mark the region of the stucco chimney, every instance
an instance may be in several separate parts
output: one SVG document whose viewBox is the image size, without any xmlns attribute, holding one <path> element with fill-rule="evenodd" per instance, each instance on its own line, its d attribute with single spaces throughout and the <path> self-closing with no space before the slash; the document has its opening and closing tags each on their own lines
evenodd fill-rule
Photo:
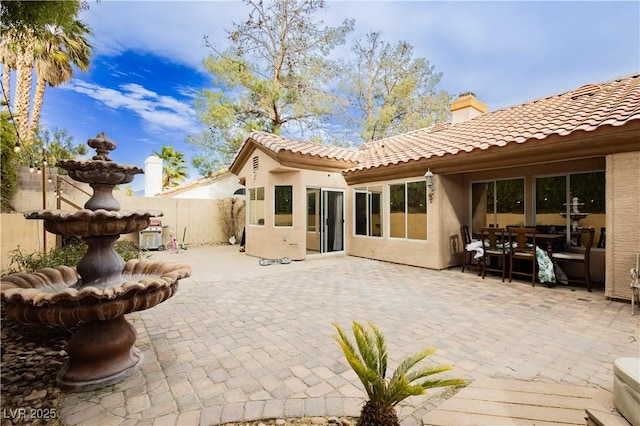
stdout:
<svg viewBox="0 0 640 426">
<path fill-rule="evenodd" d="M 144 172 L 145 172 L 145 176 L 144 197 L 154 197 L 162 191 L 162 172 L 163 160 L 156 156 L 151 156 L 146 158 Z"/>
<path fill-rule="evenodd" d="M 459 97 L 450 104 L 451 112 L 451 123 L 454 124 L 466 121 L 482 114 L 488 111 L 488 106 L 476 98 L 474 93 L 470 92 L 466 92 L 459 95 Z"/>
</svg>

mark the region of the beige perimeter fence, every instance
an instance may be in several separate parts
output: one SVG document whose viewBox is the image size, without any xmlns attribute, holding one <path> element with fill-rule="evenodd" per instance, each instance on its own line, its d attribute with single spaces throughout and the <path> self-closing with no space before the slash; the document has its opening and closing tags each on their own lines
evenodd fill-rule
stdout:
<svg viewBox="0 0 640 426">
<path fill-rule="evenodd" d="M 240 241 L 245 220 L 245 200 L 240 197 L 230 197 L 213 200 L 127 196 L 123 190 L 114 190 L 114 195 L 119 202 L 122 210 L 159 210 L 164 213 L 160 218 L 162 225 L 162 239 L 165 246 L 169 239 L 169 232 L 174 231 L 179 244 L 183 242 L 187 247 L 218 244 L 227 244 L 232 236 Z M 42 220 L 26 220 L 23 213 L 30 210 L 42 210 L 44 205 L 48 209 L 59 209 L 72 211 L 84 205 L 92 191 L 89 186 L 68 180 L 63 181 L 61 199 L 57 198 L 55 181 L 46 185 L 47 189 L 43 197 L 42 185 L 39 175 L 22 175 L 18 192 L 13 200 L 13 206 L 17 212 L 0 214 L 0 241 L 1 245 L 0 270 L 5 271 L 10 265 L 10 253 L 18 247 L 29 253 L 43 250 L 45 243 L 47 251 L 56 246 L 56 235 L 45 233 Z M 122 240 L 128 240 L 139 243 L 139 232 L 120 236 Z"/>
</svg>

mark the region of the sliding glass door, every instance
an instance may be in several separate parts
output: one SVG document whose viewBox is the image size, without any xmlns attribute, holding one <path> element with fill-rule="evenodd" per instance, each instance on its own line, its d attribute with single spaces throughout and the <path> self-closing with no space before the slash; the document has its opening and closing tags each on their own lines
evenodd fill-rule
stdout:
<svg viewBox="0 0 640 426">
<path fill-rule="evenodd" d="M 319 253 L 327 253 L 344 251 L 344 191 L 330 190 L 318 188 L 307 188 L 307 227 L 306 250 L 308 254 Z"/>
</svg>

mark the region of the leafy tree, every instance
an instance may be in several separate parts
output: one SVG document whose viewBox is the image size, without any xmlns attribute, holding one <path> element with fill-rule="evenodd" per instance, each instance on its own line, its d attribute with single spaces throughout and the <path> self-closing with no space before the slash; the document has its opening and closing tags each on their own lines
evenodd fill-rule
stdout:
<svg viewBox="0 0 640 426">
<path fill-rule="evenodd" d="M 87 155 L 87 146 L 83 144 L 75 144 L 72 136 L 70 136 L 66 130 L 53 127 L 51 130 L 47 129 L 38 129 L 32 144 L 22 149 L 18 155 L 19 164 L 28 164 L 37 167 L 41 167 L 42 161 L 45 160 L 48 167 L 53 167 L 58 161 L 62 160 L 73 159 L 79 156 Z M 56 172 L 60 175 L 68 173 L 65 169 L 57 168 Z"/>
<path fill-rule="evenodd" d="M 181 152 L 174 150 L 174 147 L 163 145 L 160 152 L 154 151 L 152 153 L 163 160 L 163 179 L 162 184 L 163 188 L 167 188 L 175 186 L 182 181 L 188 176 L 188 171 L 185 165 L 184 154 Z"/>
<path fill-rule="evenodd" d="M 224 52 L 207 42 L 213 53 L 202 62 L 213 77 L 213 89 L 204 90 L 199 95 L 196 105 L 200 120 L 210 128 L 206 133 L 188 139 L 195 147 L 206 151 L 205 155 L 195 157 L 194 166 L 203 174 L 208 174 L 218 167 L 228 164 L 247 131 L 257 129 L 279 134 L 287 127 L 298 126 L 296 130 L 309 130 L 318 128 L 320 121 L 334 112 L 336 97 L 322 86 L 333 77 L 327 56 L 334 47 L 344 43 L 345 37 L 353 28 L 353 20 L 345 20 L 339 27 L 326 27 L 323 22 L 314 20 L 314 14 L 326 7 L 323 0 L 293 0 L 273 2 L 264 2 L 260 0 L 244 0 L 250 10 L 247 22 L 234 24 L 233 29 L 227 32 L 230 45 Z"/>
<path fill-rule="evenodd" d="M 16 133 L 7 111 L 0 111 L 0 130 L 1 152 L 0 174 L 1 192 L 1 207 L 2 211 L 6 211 L 11 210 L 11 200 L 17 188 L 17 163 L 14 148 L 16 140 Z"/>
<path fill-rule="evenodd" d="M 347 98 L 346 109 L 342 116 L 347 118 L 345 125 L 360 133 L 363 140 L 367 142 L 428 126 L 445 121 L 448 116 L 451 96 L 445 91 L 437 92 L 435 88 L 442 78 L 442 73 L 437 73 L 425 58 L 413 58 L 413 47 L 406 42 L 401 41 L 394 46 L 382 40 L 380 31 L 367 34 L 364 40 L 358 40 L 353 47 L 354 58 L 343 63 L 341 90 Z"/>
<path fill-rule="evenodd" d="M 65 32 L 79 31 L 78 22 L 76 17 L 81 9 L 86 7 L 86 3 L 75 0 L 67 1 L 3 1 L 0 6 L 2 38 L 1 48 L 3 64 L 6 60 L 5 73 L 16 70 L 16 81 L 14 110 L 14 118 L 18 131 L 19 139 L 26 144 L 30 143 L 38 124 L 39 116 L 32 115 L 30 124 L 32 74 L 37 58 L 43 59 L 43 51 L 42 47 L 51 36 L 51 27 L 60 29 Z M 5 74 L 3 80 L 3 89 L 9 98 L 10 85 Z M 75 57 L 66 50 L 69 62 L 74 63 Z M 41 77 L 50 84 L 51 75 Z M 63 63 L 62 57 L 58 52 L 58 64 Z"/>
<path fill-rule="evenodd" d="M 372 331 L 367 330 L 360 323 L 353 321 L 352 328 L 355 340 L 355 346 L 338 324 L 333 324 L 339 334 L 334 337 L 340 346 L 347 361 L 363 384 L 369 399 L 362 408 L 357 426 L 400 426 L 394 407 L 409 396 L 422 395 L 427 389 L 450 386 L 464 385 L 466 381 L 459 379 L 425 379 L 431 376 L 450 370 L 450 366 L 443 365 L 425 366 L 420 364 L 424 359 L 435 352 L 435 348 L 425 348 L 405 358 L 396 369 L 390 378 L 387 377 L 387 364 L 388 356 L 384 334 L 372 323 L 368 323 Z"/>
</svg>

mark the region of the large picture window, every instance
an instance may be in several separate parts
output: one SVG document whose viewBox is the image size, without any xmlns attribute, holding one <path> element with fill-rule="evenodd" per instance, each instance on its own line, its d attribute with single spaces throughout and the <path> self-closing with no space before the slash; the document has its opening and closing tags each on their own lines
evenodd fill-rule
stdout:
<svg viewBox="0 0 640 426">
<path fill-rule="evenodd" d="M 382 237 L 382 186 L 374 187 L 356 188 L 355 193 L 355 234 L 358 235 L 378 237 Z"/>
<path fill-rule="evenodd" d="M 264 225 L 264 208 L 264 187 L 258 187 L 254 188 L 249 188 L 248 192 L 249 196 L 249 207 L 248 211 L 249 219 L 249 223 L 252 225 Z"/>
<path fill-rule="evenodd" d="M 472 232 L 477 233 L 481 227 L 492 226 L 498 227 L 517 226 L 525 226 L 525 184 L 524 179 L 507 179 L 493 181 L 472 183 Z"/>
<path fill-rule="evenodd" d="M 274 191 L 274 226 L 293 226 L 293 202 L 292 197 L 293 195 L 292 186 L 275 186 Z"/>
<path fill-rule="evenodd" d="M 390 237 L 424 240 L 427 240 L 427 202 L 426 185 L 425 181 L 417 181 L 398 184 L 391 184 L 389 187 L 390 201 Z"/>
<path fill-rule="evenodd" d="M 569 174 L 539 177 L 535 178 L 536 203 L 535 208 L 535 218 L 536 226 L 546 227 L 556 232 L 562 232 L 580 226 L 592 226 L 596 229 L 595 240 L 599 240 L 602 229 L 606 226 L 605 207 L 605 171 Z"/>
</svg>

